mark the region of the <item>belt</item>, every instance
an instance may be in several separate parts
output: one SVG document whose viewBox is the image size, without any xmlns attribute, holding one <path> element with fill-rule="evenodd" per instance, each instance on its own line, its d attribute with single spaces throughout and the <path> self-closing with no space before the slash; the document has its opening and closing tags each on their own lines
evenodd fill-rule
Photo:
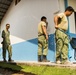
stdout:
<svg viewBox="0 0 76 75">
<path fill-rule="evenodd" d="M 57 29 L 64 32 L 66 32 L 66 31 L 60 28 Z"/>
<path fill-rule="evenodd" d="M 58 28 L 58 30 L 59 30 L 68 36 L 70 40 L 70 36 L 65 30 Z"/>
<path fill-rule="evenodd" d="M 45 36 L 45 34 L 41 34 L 37 36 L 43 36 L 41 35 Z"/>
<path fill-rule="evenodd" d="M 57 29 L 66 34 L 68 33 L 64 30 L 59 28 Z"/>
</svg>

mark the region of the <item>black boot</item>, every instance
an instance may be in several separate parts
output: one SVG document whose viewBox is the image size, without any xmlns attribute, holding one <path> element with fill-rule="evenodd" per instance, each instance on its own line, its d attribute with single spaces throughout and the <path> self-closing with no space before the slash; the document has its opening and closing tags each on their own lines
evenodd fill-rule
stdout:
<svg viewBox="0 0 76 75">
<path fill-rule="evenodd" d="M 43 59 L 42 62 L 50 62 L 49 59 L 48 61 L 46 55 L 43 55 Z"/>
<path fill-rule="evenodd" d="M 39 62 L 43 61 L 41 59 L 41 55 L 38 55 L 38 62 Z"/>
<path fill-rule="evenodd" d="M 4 62 L 8 62 L 7 61 L 4 57 L 3 60 Z"/>
<path fill-rule="evenodd" d="M 8 61 L 10 62 L 15 61 L 13 60 L 9 57 Z"/>
</svg>

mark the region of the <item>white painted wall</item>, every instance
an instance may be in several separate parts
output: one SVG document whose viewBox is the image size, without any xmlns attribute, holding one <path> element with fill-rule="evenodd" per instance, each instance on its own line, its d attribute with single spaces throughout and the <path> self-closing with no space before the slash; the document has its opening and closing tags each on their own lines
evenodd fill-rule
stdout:
<svg viewBox="0 0 76 75">
<path fill-rule="evenodd" d="M 71 33 L 75 33 L 75 23 L 74 12 L 69 18 L 70 27 L 70 31 Z M 76 0 L 68 0 L 68 5 L 73 7 L 76 12 Z"/>
<path fill-rule="evenodd" d="M 76 0 L 68 0 L 68 5 L 72 6 L 75 10 L 76 12 Z"/>
<path fill-rule="evenodd" d="M 53 17 L 54 17 L 54 13 L 58 11 L 60 12 L 64 12 L 65 9 L 64 4 L 64 0 L 21 0 L 15 7 L 15 3 L 14 0 L 13 1 L 11 5 L 3 19 L 1 25 L 1 30 L 3 30 L 5 26 L 6 23 L 10 23 L 11 25 L 11 29 L 10 27 L 11 34 L 18 37 L 26 40 L 34 38 L 38 37 L 37 36 L 37 26 L 40 21 L 40 19 L 42 16 L 46 16 L 49 24 L 48 30 L 51 35 L 52 32 L 53 34 L 55 30 L 54 26 Z M 73 14 L 69 17 L 70 27 L 70 31 L 71 33 L 75 33 L 75 27 L 74 14 Z M 76 0 L 68 0 L 68 5 L 72 6 L 76 11 Z"/>
<path fill-rule="evenodd" d="M 3 19 L 1 25 L 1 29 L 3 30 L 5 26 L 6 23 L 10 23 L 11 27 L 10 30 L 12 35 L 19 37 L 26 40 L 34 38 L 38 37 L 37 36 L 37 31 L 38 23 L 39 23 L 42 16 L 46 16 L 49 24 L 49 30 L 48 28 L 49 33 L 54 33 L 55 30 L 54 25 L 53 19 L 54 17 L 54 13 L 58 11 L 59 11 L 59 5 L 58 0 L 21 0 L 15 7 L 15 3 L 14 0 L 13 1 L 11 5 Z"/>
<path fill-rule="evenodd" d="M 60 12 L 64 12 L 65 9 L 64 0 L 58 0 L 59 4 L 59 6 Z"/>
</svg>

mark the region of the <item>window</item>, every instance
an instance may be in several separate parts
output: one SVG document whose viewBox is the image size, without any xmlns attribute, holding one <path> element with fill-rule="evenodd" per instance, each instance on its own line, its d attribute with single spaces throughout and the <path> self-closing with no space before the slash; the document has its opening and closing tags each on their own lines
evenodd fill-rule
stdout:
<svg viewBox="0 0 76 75">
<path fill-rule="evenodd" d="M 22 0 L 15 0 L 15 5 L 16 5 Z"/>
</svg>

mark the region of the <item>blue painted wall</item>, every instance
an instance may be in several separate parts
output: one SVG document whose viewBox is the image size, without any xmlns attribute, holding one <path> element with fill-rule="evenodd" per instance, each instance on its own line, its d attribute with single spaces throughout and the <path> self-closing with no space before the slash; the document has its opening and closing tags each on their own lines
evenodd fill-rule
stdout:
<svg viewBox="0 0 76 75">
<path fill-rule="evenodd" d="M 25 61 L 37 61 L 38 59 L 37 55 L 38 47 L 38 42 L 37 38 L 29 40 L 16 44 L 12 45 L 13 50 L 12 51 L 12 55 L 13 53 L 12 58 L 12 59 L 16 60 Z M 54 34 L 50 34 L 52 35 L 49 35 L 49 47 L 48 54 L 47 58 L 51 61 L 54 62 L 55 60 L 55 47 L 54 43 L 55 45 L 54 40 Z M 2 61 L 2 50 L 1 48 L 0 53 L 1 54 L 0 58 Z M 8 60 L 8 55 L 7 58 Z M 8 53 L 8 52 L 7 51 L 7 53 Z"/>
<path fill-rule="evenodd" d="M 37 38 L 29 40 L 16 44 L 12 45 L 13 50 L 12 51 L 12 55 L 13 53 L 12 58 L 12 59 L 22 61 L 37 61 L 38 59 L 37 55 L 38 47 L 38 42 Z M 55 62 L 55 55 L 56 51 L 55 46 L 55 39 L 54 34 L 50 34 L 52 35 L 49 35 L 49 49 L 47 58 L 52 62 Z M 68 56 L 70 61 L 75 61 L 74 56 L 74 50 L 69 43 L 69 51 Z M 76 37 L 76 34 L 73 34 L 71 33 L 69 34 L 71 38 L 74 37 Z M 2 61 L 2 50 L 0 47 L 0 58 Z M 7 58 L 8 60 L 8 55 Z"/>
</svg>

